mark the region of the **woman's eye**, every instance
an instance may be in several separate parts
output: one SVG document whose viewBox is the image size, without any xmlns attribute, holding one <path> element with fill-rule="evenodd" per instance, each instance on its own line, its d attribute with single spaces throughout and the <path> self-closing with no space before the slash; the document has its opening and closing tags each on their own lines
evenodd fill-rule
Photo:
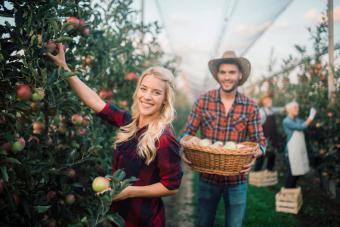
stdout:
<svg viewBox="0 0 340 227">
<path fill-rule="evenodd" d="M 146 88 L 143 87 L 139 88 L 143 91 L 146 91 Z"/>
</svg>

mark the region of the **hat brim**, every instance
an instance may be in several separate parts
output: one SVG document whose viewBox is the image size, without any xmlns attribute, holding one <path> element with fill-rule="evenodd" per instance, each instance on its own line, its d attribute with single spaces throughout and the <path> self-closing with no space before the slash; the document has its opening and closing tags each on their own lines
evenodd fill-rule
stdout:
<svg viewBox="0 0 340 227">
<path fill-rule="evenodd" d="M 251 65 L 249 61 L 245 58 L 241 57 L 237 58 L 225 58 L 213 59 L 208 62 L 209 69 L 216 81 L 218 82 L 217 75 L 219 69 L 218 68 L 221 63 L 228 61 L 234 61 L 238 63 L 240 65 L 241 69 L 242 77 L 239 83 L 239 85 L 241 85 L 245 83 L 248 78 L 250 74 L 251 69 Z"/>
</svg>

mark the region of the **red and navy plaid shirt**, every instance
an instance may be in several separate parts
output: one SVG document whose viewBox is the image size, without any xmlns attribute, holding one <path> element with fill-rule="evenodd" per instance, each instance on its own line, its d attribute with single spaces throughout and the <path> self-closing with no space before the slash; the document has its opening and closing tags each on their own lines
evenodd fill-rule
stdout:
<svg viewBox="0 0 340 227">
<path fill-rule="evenodd" d="M 183 174 L 180 163 L 181 160 L 179 152 L 180 147 L 170 127 L 167 128 L 161 136 L 157 145 L 158 150 L 155 159 L 148 165 L 145 164 L 145 159 L 140 157 L 136 152 L 138 143 L 140 136 L 147 130 L 147 125 L 137 131 L 134 137 L 127 141 L 117 145 L 113 155 L 113 160 L 112 171 L 114 172 L 118 169 L 124 169 L 127 178 L 134 176 L 139 179 L 132 185 L 137 186 L 145 186 L 160 182 L 163 185 L 169 190 L 173 190 L 179 188 Z M 120 215 L 124 218 L 126 227 L 139 227 L 150 226 L 154 227 L 165 226 L 165 216 L 164 207 L 161 198 L 132 198 L 117 202 L 113 202 L 112 207 L 113 211 L 118 211 Z M 118 127 L 125 125 L 131 122 L 131 116 L 129 112 L 119 109 L 113 105 L 106 104 L 104 108 L 98 115 L 106 120 L 110 123 Z"/>
<path fill-rule="evenodd" d="M 266 140 L 263 134 L 258 106 L 257 106 L 256 102 L 238 92 L 236 94 L 235 100 L 227 115 L 225 112 L 224 106 L 221 99 L 219 90 L 212 90 L 202 95 L 194 104 L 188 118 L 184 131 L 184 135 L 195 135 L 199 127 L 203 138 L 208 138 L 213 142 L 220 141 L 222 142 L 233 141 L 238 143 L 246 141 L 250 141 L 258 143 L 262 151 L 265 152 Z M 224 176 L 212 174 L 201 173 L 200 176 L 201 180 L 211 183 L 221 185 L 237 184 L 246 182 L 247 178 L 245 174 L 241 174 L 236 176 Z"/>
</svg>

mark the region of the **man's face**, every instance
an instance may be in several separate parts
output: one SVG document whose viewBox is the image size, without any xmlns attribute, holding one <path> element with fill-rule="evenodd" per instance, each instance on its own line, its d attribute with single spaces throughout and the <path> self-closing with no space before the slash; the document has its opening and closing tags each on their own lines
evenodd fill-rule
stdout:
<svg viewBox="0 0 340 227">
<path fill-rule="evenodd" d="M 219 66 L 219 70 L 217 74 L 217 78 L 220 85 L 223 91 L 228 93 L 234 91 L 237 87 L 242 77 L 242 75 L 237 66 L 233 64 L 229 64 L 225 63 L 227 64 L 222 64 Z"/>
</svg>

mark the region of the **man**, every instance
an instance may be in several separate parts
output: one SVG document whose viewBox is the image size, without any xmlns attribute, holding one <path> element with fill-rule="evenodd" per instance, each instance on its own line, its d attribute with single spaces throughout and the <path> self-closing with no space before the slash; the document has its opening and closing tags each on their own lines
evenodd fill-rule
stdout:
<svg viewBox="0 0 340 227">
<path fill-rule="evenodd" d="M 255 102 L 237 91 L 238 86 L 241 86 L 249 77 L 251 66 L 250 62 L 246 59 L 241 57 L 237 57 L 233 51 L 226 51 L 222 58 L 210 60 L 208 66 L 214 78 L 220 85 L 220 89 L 212 90 L 203 95 L 194 103 L 186 125 L 184 131 L 184 137 L 187 135 L 195 136 L 197 131 L 200 127 L 202 137 L 210 139 L 213 142 L 220 141 L 224 142 L 231 141 L 237 142 L 252 141 L 259 144 L 259 148 L 255 156 L 260 156 L 265 152 L 266 143 L 263 135 L 260 117 L 258 108 Z M 235 227 L 242 226 L 243 219 L 246 205 L 247 183 L 247 179 L 246 175 L 250 170 L 255 161 L 255 157 L 250 164 L 245 166 L 239 175 L 226 177 L 226 176 L 202 173 L 200 174 L 199 187 L 198 191 L 199 195 L 198 208 L 198 225 L 203 227 L 214 226 L 214 222 L 217 206 L 221 197 L 223 197 L 225 206 L 225 226 Z M 190 165 L 190 162 L 183 155 L 183 160 Z"/>
</svg>

